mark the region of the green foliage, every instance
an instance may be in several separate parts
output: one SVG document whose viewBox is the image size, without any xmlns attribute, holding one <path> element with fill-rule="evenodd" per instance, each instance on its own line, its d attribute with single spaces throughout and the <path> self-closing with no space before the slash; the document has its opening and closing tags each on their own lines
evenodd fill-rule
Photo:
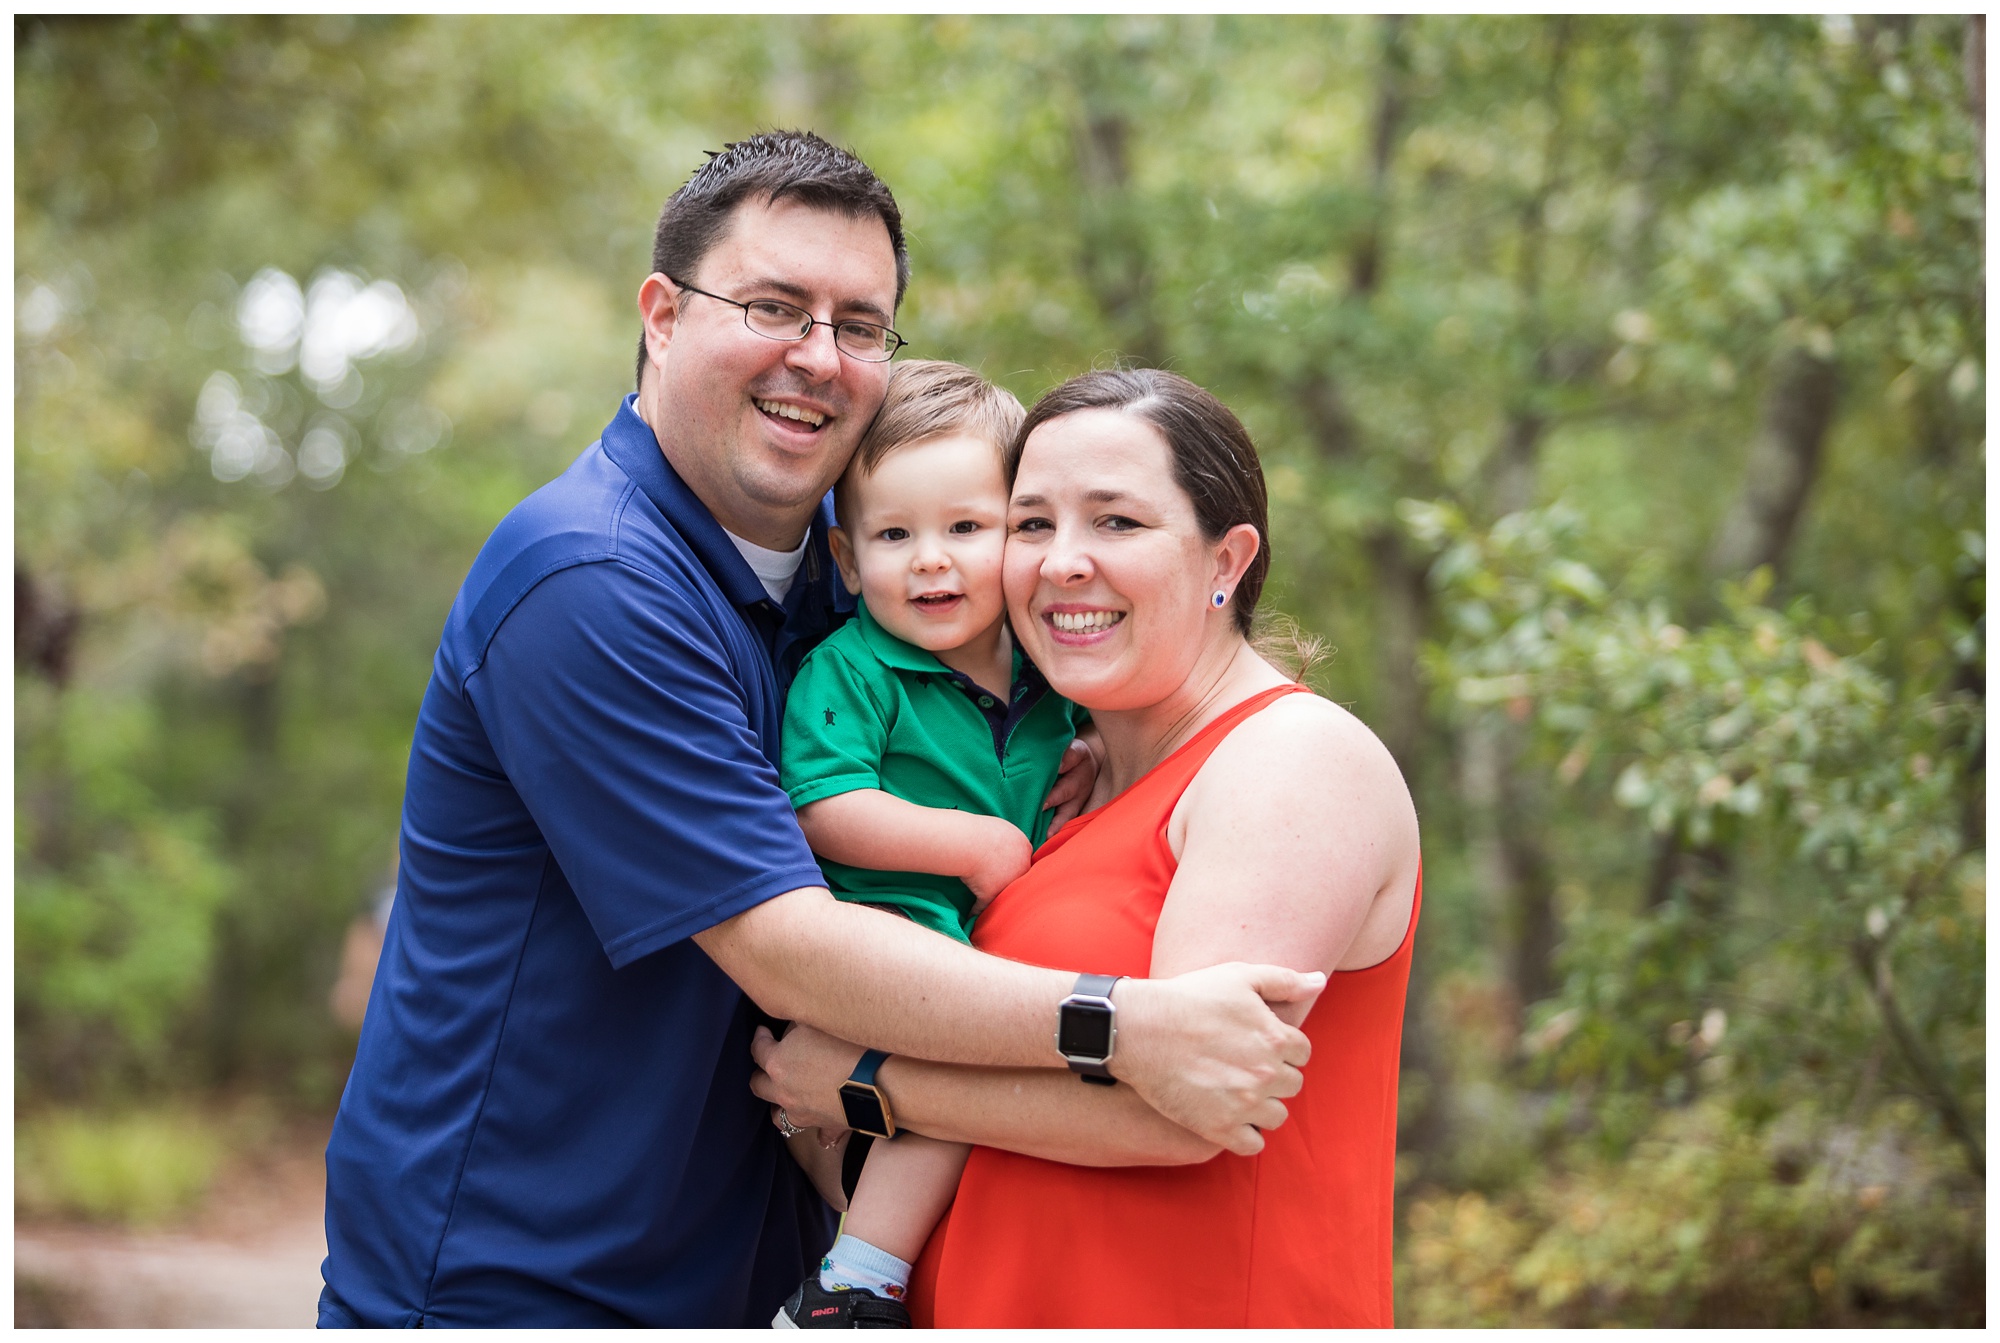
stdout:
<svg viewBox="0 0 2000 1343">
<path fill-rule="evenodd" d="M 1399 1324 L 1421 1327 L 1843 1327 L 1981 1322 L 1984 1313 L 1983 1202 L 1953 1187 L 1954 1154 L 1931 1149 L 1913 1134 L 1910 1114 L 1889 1112 L 1865 1126 L 1802 1110 L 1760 1130 L 1747 1129 L 1722 1106 L 1709 1104 L 1664 1115 L 1624 1161 L 1593 1161 L 1525 1183 L 1505 1196 L 1435 1193 L 1413 1200 L 1398 1279 Z"/>
<path fill-rule="evenodd" d="M 26 780 L 16 824 L 17 874 L 15 893 L 16 1015 L 22 1034 L 16 1065 L 31 1079 L 48 1079 L 74 1094 L 108 1082 L 158 1082 L 168 1073 L 175 1029 L 207 984 L 213 958 L 214 912 L 231 893 L 234 874 L 201 814 L 167 806 L 139 780 L 148 756 L 161 749 L 162 724 L 147 702 L 76 694 L 57 700 L 31 685 L 17 701 L 17 760 Z"/>
<path fill-rule="evenodd" d="M 1823 1103 L 1852 1103 L 1858 1083 L 1844 1074 L 1801 1080 L 1797 1042 L 1804 1033 L 1832 1057 L 1860 1055 L 1886 1034 L 1908 1080 L 1982 1173 L 1984 917 L 1966 918 L 1965 882 L 1983 883 L 1983 856 L 1965 835 L 1962 793 L 1983 755 L 1983 709 L 1969 690 L 1899 688 L 1871 667 L 1873 649 L 1842 657 L 1819 640 L 1809 599 L 1780 612 L 1758 604 L 1768 571 L 1723 594 L 1725 617 L 1692 633 L 1668 620 L 1663 602 L 1620 599 L 1598 575 L 1570 557 L 1581 520 L 1566 508 L 1512 515 L 1480 534 L 1450 507 L 1408 505 L 1403 514 L 1415 533 L 1444 552 L 1431 571 L 1456 638 L 1440 647 L 1433 671 L 1468 709 L 1505 701 L 1536 717 L 1570 786 L 1604 788 L 1674 851 L 1760 857 L 1766 869 L 1754 888 L 1724 892 L 1708 881 L 1654 889 L 1643 910 L 1599 906 L 1576 917 L 1563 993 L 1546 1005 L 1527 1045 L 1561 1081 L 1643 1088 L 1680 1102 L 1700 1080 L 1728 1081 L 1747 1111 L 1769 1110 L 1804 1087 Z M 1961 652 L 1983 659 L 1976 637 Z"/>
<path fill-rule="evenodd" d="M 191 1112 L 154 1109 L 112 1114 L 52 1110 L 17 1121 L 15 1133 L 15 1183 L 17 1208 L 30 1215 L 72 1217 L 137 1226 L 154 1224 L 190 1210 L 207 1189 L 225 1152 L 223 1138 L 202 1117 Z"/>
</svg>

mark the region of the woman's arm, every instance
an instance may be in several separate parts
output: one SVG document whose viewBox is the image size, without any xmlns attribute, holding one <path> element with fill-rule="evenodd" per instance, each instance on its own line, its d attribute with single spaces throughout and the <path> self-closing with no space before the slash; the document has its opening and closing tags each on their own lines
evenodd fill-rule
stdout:
<svg viewBox="0 0 2000 1343">
<path fill-rule="evenodd" d="M 1066 1069 L 969 1069 L 892 1056 L 878 1074 L 891 1097 L 905 1097 L 900 1120 L 916 1131 L 945 1140 L 977 1143 L 1055 1161 L 1084 1166 L 1182 1165 L 1203 1162 L 1224 1150 L 1159 1115 L 1128 1086 L 1105 1087 L 1087 1084 Z M 1283 1114 L 1275 1114 L 1271 1128 L 1283 1123 Z"/>
<path fill-rule="evenodd" d="M 1087 1084 L 1066 1070 L 962 1067 L 892 1055 L 876 1074 L 879 1087 L 889 1096 L 896 1125 L 940 1139 L 977 1143 L 1071 1164 L 1094 1166 L 1198 1164 L 1223 1150 L 1158 1114 L 1129 1086 L 1105 1087 Z M 754 1092 L 783 1107 L 794 1124 L 822 1124 L 830 1133 L 845 1126 L 837 1091 L 861 1053 L 860 1047 L 796 1024 L 780 1043 L 760 1028 L 752 1047 L 760 1072 L 753 1077 Z M 1275 1128 L 1285 1120 L 1282 1104 L 1273 1099 L 1258 1118 L 1259 1128 Z"/>
<path fill-rule="evenodd" d="M 1180 862 L 1156 929 L 1151 973 L 1159 978 L 1230 960 L 1266 961 L 1302 970 L 1356 970 L 1384 961 L 1400 946 L 1409 921 L 1419 860 L 1416 812 L 1396 764 L 1374 734 L 1344 709 L 1317 697 L 1294 694 L 1245 720 L 1218 747 L 1181 800 L 1169 822 L 1168 838 Z"/>
</svg>

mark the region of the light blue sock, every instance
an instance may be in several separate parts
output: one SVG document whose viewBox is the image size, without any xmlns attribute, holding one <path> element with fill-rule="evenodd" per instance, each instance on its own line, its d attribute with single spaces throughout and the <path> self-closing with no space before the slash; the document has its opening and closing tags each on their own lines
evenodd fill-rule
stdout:
<svg viewBox="0 0 2000 1343">
<path fill-rule="evenodd" d="M 906 1296 L 912 1265 L 855 1236 L 842 1233 L 823 1259 L 819 1274 L 821 1288 L 831 1291 L 841 1287 L 865 1289 L 888 1299 L 901 1300 Z"/>
</svg>

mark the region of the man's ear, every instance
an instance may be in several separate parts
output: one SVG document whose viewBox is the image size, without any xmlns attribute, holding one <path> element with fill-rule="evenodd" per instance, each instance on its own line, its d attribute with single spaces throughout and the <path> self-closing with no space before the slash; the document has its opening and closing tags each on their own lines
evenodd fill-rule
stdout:
<svg viewBox="0 0 2000 1343">
<path fill-rule="evenodd" d="M 829 546 L 843 582 L 850 594 L 858 595 L 861 591 L 860 577 L 851 542 L 845 530 L 837 525 L 828 529 Z"/>
<path fill-rule="evenodd" d="M 637 304 L 642 320 L 649 362 L 657 366 L 662 359 L 674 333 L 678 312 L 679 289 L 666 275 L 655 272 L 644 281 L 638 294 Z"/>
</svg>

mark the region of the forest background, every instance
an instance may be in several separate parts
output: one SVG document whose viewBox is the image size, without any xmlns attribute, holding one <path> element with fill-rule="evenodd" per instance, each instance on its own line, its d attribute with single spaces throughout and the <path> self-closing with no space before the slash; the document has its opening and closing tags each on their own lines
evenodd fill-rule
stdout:
<svg viewBox="0 0 2000 1343">
<path fill-rule="evenodd" d="M 354 1042 L 328 1005 L 345 935 L 389 880 L 408 739 L 448 602 L 490 527 L 588 444 L 629 386 L 636 292 L 659 204 L 713 148 L 761 127 L 803 124 L 857 150 L 893 186 L 907 215 L 915 278 L 897 324 L 917 353 L 971 362 L 1030 400 L 1067 375 L 1116 360 L 1172 367 L 1221 394 L 1260 442 L 1274 502 L 1273 603 L 1338 650 L 1314 681 L 1378 730 L 1406 770 L 1424 819 L 1427 895 L 1406 1030 L 1398 1185 L 1398 1317 L 1403 1324 L 1976 1324 L 1984 1322 L 1984 19 L 1228 18 L 16 19 L 16 1205 L 138 1221 L 200 1196 L 247 1096 L 292 1112 L 331 1113 Z"/>
</svg>

